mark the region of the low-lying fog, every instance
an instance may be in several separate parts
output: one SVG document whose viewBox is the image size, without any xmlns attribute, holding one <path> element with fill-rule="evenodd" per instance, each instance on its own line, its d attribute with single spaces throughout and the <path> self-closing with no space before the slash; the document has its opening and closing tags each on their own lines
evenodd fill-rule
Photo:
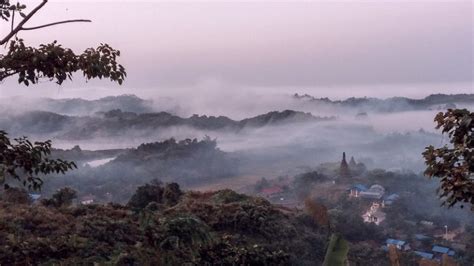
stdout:
<svg viewBox="0 0 474 266">
<path fill-rule="evenodd" d="M 420 172 L 423 167 L 421 153 L 428 144 L 438 145 L 445 144 L 446 140 L 435 129 L 433 118 L 445 106 L 435 105 L 419 110 L 413 110 L 396 101 L 384 103 L 383 109 L 396 110 L 390 112 L 380 111 L 381 106 L 355 106 L 309 101 L 305 99 L 298 99 L 289 93 L 262 94 L 261 91 L 252 92 L 245 90 L 238 92 L 216 92 L 216 88 L 211 86 L 211 89 L 185 94 L 178 91 L 174 95 L 166 90 L 164 94 L 169 96 L 148 98 L 143 103 L 136 99 L 123 105 L 111 105 L 110 109 L 117 108 L 124 110 L 143 110 L 151 112 L 166 112 L 185 118 L 194 114 L 212 116 L 227 116 L 232 119 L 238 120 L 275 111 L 290 110 L 308 112 L 317 117 L 335 117 L 335 120 L 327 121 L 288 123 L 250 128 L 234 131 L 206 129 L 198 129 L 187 126 L 168 126 L 150 130 L 139 130 L 132 128 L 119 128 L 114 136 L 72 139 L 62 137 L 59 133 L 32 137 L 52 139 L 55 147 L 65 149 L 78 145 L 84 150 L 93 150 L 133 148 L 143 143 L 161 141 L 171 138 L 179 140 L 189 138 L 201 139 L 207 136 L 217 140 L 217 144 L 221 151 L 235 153 L 248 159 L 249 163 L 257 161 L 261 163 L 260 167 L 287 167 L 310 166 L 329 161 L 337 161 L 344 151 L 371 167 L 397 169 L 404 168 Z M 15 102 L 4 98 L 1 103 L 5 114 L 19 113 L 23 111 L 40 110 L 51 111 L 70 116 L 98 116 L 97 109 L 73 107 L 56 111 L 49 103 L 45 104 L 37 99 L 15 98 Z M 472 103 L 455 103 L 459 107 L 472 107 Z M 138 104 L 145 105 L 137 109 Z M 312 95 L 319 99 L 319 95 Z"/>
</svg>

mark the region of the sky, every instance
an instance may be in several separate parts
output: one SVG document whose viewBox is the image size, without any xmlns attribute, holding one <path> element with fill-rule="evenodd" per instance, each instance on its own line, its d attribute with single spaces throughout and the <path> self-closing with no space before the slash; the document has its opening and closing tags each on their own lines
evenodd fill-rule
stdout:
<svg viewBox="0 0 474 266">
<path fill-rule="evenodd" d="M 371 96 L 376 97 L 405 96 L 420 97 L 433 93 L 473 92 L 473 1 L 288 1 L 284 2 L 256 1 L 235 2 L 231 1 L 69 1 L 52 0 L 29 22 L 28 27 L 66 19 L 83 18 L 92 19 L 92 23 L 67 24 L 19 34 L 32 46 L 56 40 L 78 52 L 105 42 L 122 51 L 121 63 L 127 68 L 128 78 L 122 87 L 106 81 L 91 81 L 86 83 L 78 74 L 74 81 L 60 86 L 44 81 L 39 85 L 24 88 L 11 79 L 0 84 L 0 97 L 23 94 L 57 97 L 79 97 L 90 98 L 112 94 L 133 93 L 146 96 L 167 95 L 178 92 L 182 95 L 191 94 L 228 93 L 232 91 L 271 93 L 309 93 L 315 96 L 341 98 L 353 96 Z M 0 33 L 8 32 L 8 25 L 1 23 Z M 31 7 L 40 1 L 28 0 L 23 2 Z"/>
</svg>

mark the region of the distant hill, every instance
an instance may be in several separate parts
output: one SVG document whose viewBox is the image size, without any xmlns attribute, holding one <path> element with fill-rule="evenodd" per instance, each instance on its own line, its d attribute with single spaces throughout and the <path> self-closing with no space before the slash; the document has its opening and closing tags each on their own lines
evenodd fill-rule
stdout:
<svg viewBox="0 0 474 266">
<path fill-rule="evenodd" d="M 46 135 L 66 139 L 86 139 L 94 137 L 104 137 L 122 135 L 127 132 L 134 132 L 147 131 L 172 127 L 186 126 L 191 128 L 203 130 L 218 130 L 237 131 L 246 128 L 255 128 L 282 124 L 286 123 L 315 122 L 336 119 L 332 117 L 316 117 L 309 113 L 287 110 L 280 112 L 276 111 L 238 121 L 224 116 L 204 116 L 194 115 L 188 118 L 183 118 L 166 112 L 152 113 L 145 113 L 125 112 L 119 109 L 98 113 L 94 116 L 73 116 L 61 115 L 53 112 L 37 111 L 32 111 L 0 118 L 0 127 L 13 135 L 17 134 L 38 135 Z"/>
<path fill-rule="evenodd" d="M 233 154 L 222 151 L 217 148 L 217 141 L 208 138 L 202 140 L 192 139 L 179 140 L 170 139 L 159 142 L 142 144 L 136 148 L 120 150 L 112 150 L 92 151 L 82 150 L 77 146 L 70 150 L 54 150 L 52 155 L 57 158 L 74 160 L 79 163 L 79 171 L 73 171 L 60 178 L 53 178 L 46 180 L 43 189 L 43 193 L 50 193 L 64 186 L 69 186 L 79 190 L 100 197 L 110 193 L 114 201 L 123 202 L 129 198 L 138 184 L 143 184 L 157 178 L 163 181 L 172 182 L 179 182 L 184 185 L 200 184 L 218 179 L 236 176 L 239 172 L 237 159 Z M 109 162 L 97 167 L 91 167 L 82 164 L 87 160 L 101 159 L 115 157 Z"/>
<path fill-rule="evenodd" d="M 456 94 L 452 95 L 442 94 L 434 94 L 421 99 L 414 99 L 403 97 L 394 97 L 385 99 L 371 98 L 366 97 L 360 98 L 351 97 L 344 100 L 332 100 L 328 98 L 317 98 L 307 94 L 302 95 L 294 94 L 292 98 L 316 105 L 328 105 L 336 107 L 349 108 L 353 108 L 357 109 L 361 112 L 373 111 L 384 112 L 394 112 L 420 110 L 444 110 L 450 108 L 456 108 L 458 104 L 470 104 L 474 105 L 474 94 Z"/>
<path fill-rule="evenodd" d="M 99 112 L 103 112 L 115 109 L 120 109 L 127 112 L 144 113 L 153 112 L 151 100 L 145 100 L 133 95 L 122 95 L 118 96 L 110 96 L 94 100 L 88 100 L 79 98 L 59 99 L 44 98 L 32 99 L 21 97 L 15 97 L 7 100 L 2 108 L 7 108 L 11 102 L 10 109 L 18 109 L 35 110 L 49 112 L 66 115 L 90 115 Z"/>
</svg>

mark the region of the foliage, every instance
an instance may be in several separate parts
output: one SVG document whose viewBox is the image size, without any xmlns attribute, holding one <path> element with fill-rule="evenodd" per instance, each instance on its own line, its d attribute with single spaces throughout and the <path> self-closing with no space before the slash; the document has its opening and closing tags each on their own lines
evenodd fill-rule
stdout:
<svg viewBox="0 0 474 266">
<path fill-rule="evenodd" d="M 61 207 L 66 206 L 64 207 L 70 206 L 73 202 L 74 199 L 77 198 L 77 192 L 69 187 L 65 187 L 65 188 L 60 189 L 54 194 L 53 194 L 51 199 L 46 199 L 42 200 L 42 204 L 48 206 Z"/>
<path fill-rule="evenodd" d="M 44 0 L 27 14 L 23 13 L 27 6 L 19 3 L 12 4 L 7 0 L 0 1 L 0 18 L 4 20 L 4 23 L 11 23 L 11 31 L 5 36 L 0 39 L 0 45 L 9 43 L 7 51 L 4 55 L 0 54 L 0 81 L 14 75 L 18 75 L 18 82 L 27 86 L 31 83 L 35 84 L 42 78 L 46 78 L 59 84 L 61 84 L 67 79 L 71 80 L 74 72 L 81 72 L 87 80 L 95 78 L 107 78 L 120 84 L 124 81 L 126 74 L 124 67 L 117 63 L 116 59 L 120 55 L 120 51 L 114 49 L 107 44 L 102 44 L 96 48 L 89 48 L 80 54 L 75 54 L 71 49 L 63 47 L 55 41 L 49 44 L 42 44 L 37 48 L 25 45 L 24 40 L 20 38 L 16 37 L 21 31 L 34 30 L 59 24 L 75 22 L 91 22 L 88 20 L 71 20 L 52 23 L 35 27 L 28 28 L 24 26 L 35 13 L 44 6 L 48 1 Z M 17 13 L 23 18 L 15 25 L 15 14 Z"/>
<path fill-rule="evenodd" d="M 127 205 L 133 209 L 140 210 L 146 207 L 153 202 L 160 204 L 164 204 L 168 206 L 172 206 L 178 203 L 179 200 L 183 193 L 180 189 L 179 185 L 176 183 L 165 184 L 167 185 L 163 188 L 160 183 L 156 182 L 154 183 L 148 184 L 138 187 L 136 193 L 132 196 Z"/>
<path fill-rule="evenodd" d="M 284 213 L 263 199 L 245 196 L 227 191 L 215 192 L 183 192 L 174 206 L 157 203 L 160 199 L 155 198 L 142 209 L 138 211 L 130 207 L 117 204 L 99 205 L 82 205 L 63 208 L 41 205 L 18 205 L 0 200 L 0 264 L 5 265 L 27 264 L 32 261 L 41 265 L 111 264 L 128 265 L 321 265 L 324 256 L 325 236 L 319 234 L 318 229 L 304 223 L 298 218 L 302 213 L 290 212 Z M 166 188 L 156 183 L 140 189 L 140 193 L 152 194 L 159 185 L 163 192 Z"/>
<path fill-rule="evenodd" d="M 314 171 L 305 173 L 299 175 L 294 178 L 293 184 L 295 191 L 299 198 L 304 199 L 305 199 L 309 196 L 312 189 L 315 184 L 328 180 L 328 178 L 324 175 L 316 171 Z"/>
<path fill-rule="evenodd" d="M 326 207 L 315 200 L 310 198 L 309 198 L 305 200 L 305 206 L 311 216 L 314 220 L 319 226 L 324 227 L 330 228 L 330 221 L 328 211 Z"/>
<path fill-rule="evenodd" d="M 451 146 L 447 146 L 436 148 L 432 146 L 427 147 L 423 154 L 427 167 L 424 174 L 431 178 L 436 177 L 440 178 L 440 197 L 444 200 L 443 204 L 448 204 L 449 208 L 460 202 L 462 208 L 464 204 L 470 204 L 474 212 L 474 114 L 465 109 L 450 109 L 444 113 L 440 112 L 434 119 L 437 124 L 436 128 L 441 129 L 443 134 L 447 134 L 450 139 Z"/>
<path fill-rule="evenodd" d="M 32 143 L 25 137 L 17 138 L 12 142 L 6 133 L 0 130 L 0 182 L 5 182 L 7 177 L 13 178 L 21 182 L 30 189 L 36 190 L 41 188 L 43 181 L 38 175 L 42 174 L 46 175 L 52 173 L 63 174 L 67 171 L 76 168 L 75 163 L 59 159 L 56 160 L 48 158 L 51 152 L 51 141 L 39 142 Z"/>
<path fill-rule="evenodd" d="M 22 188 L 12 187 L 7 186 L 9 185 L 5 185 L 4 192 L 0 195 L 1 197 L 0 198 L 4 201 L 13 203 L 18 204 L 27 204 L 31 201 L 29 196 L 26 190 Z"/>
</svg>

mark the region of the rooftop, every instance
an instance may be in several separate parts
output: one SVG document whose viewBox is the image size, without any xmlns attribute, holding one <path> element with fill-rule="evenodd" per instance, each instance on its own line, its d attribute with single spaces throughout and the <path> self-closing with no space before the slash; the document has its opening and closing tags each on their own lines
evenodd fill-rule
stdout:
<svg viewBox="0 0 474 266">
<path fill-rule="evenodd" d="M 402 240 L 392 239 L 391 240 L 390 238 L 386 240 L 386 244 L 388 245 L 392 244 L 393 245 L 401 246 L 405 245 L 406 242 Z"/>
<path fill-rule="evenodd" d="M 434 245 L 432 249 L 433 252 L 443 253 L 444 254 L 448 254 L 449 250 L 449 248 L 440 246 Z"/>
<path fill-rule="evenodd" d="M 414 235 L 417 240 L 420 240 L 431 239 L 431 237 L 421 234 L 416 234 Z"/>
<path fill-rule="evenodd" d="M 415 251 L 414 253 L 426 259 L 432 259 L 434 256 L 434 254 L 421 251 Z"/>
</svg>

